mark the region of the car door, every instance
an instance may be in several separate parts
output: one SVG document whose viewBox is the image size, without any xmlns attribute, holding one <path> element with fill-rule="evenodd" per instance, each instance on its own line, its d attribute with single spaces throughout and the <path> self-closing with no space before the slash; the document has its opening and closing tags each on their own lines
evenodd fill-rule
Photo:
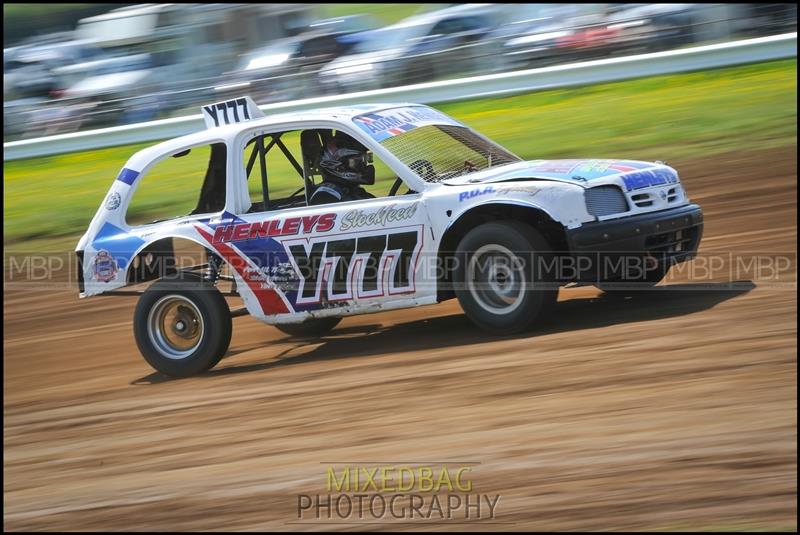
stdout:
<svg viewBox="0 0 800 535">
<path fill-rule="evenodd" d="M 305 208 L 287 216 L 292 217 L 318 218 L 332 222 L 330 228 L 318 226 L 314 232 L 304 236 L 289 237 L 280 241 L 294 270 L 300 275 L 297 290 L 290 295 L 295 310 L 311 311 L 320 309 L 344 307 L 353 313 L 412 305 L 435 300 L 435 285 L 426 284 L 423 258 L 428 257 L 431 249 L 430 226 L 418 193 L 398 197 L 370 199 Z"/>
<path fill-rule="evenodd" d="M 426 271 L 436 254 L 428 218 L 419 193 L 403 195 L 311 206 L 302 201 L 281 209 L 273 197 L 266 205 L 249 202 L 236 214 L 228 213 L 209 223 L 205 237 L 238 273 L 241 294 L 251 314 L 271 323 L 292 322 L 305 317 L 355 314 L 436 302 L 436 285 Z M 268 179 L 276 183 L 279 179 L 273 171 Z M 255 164 L 245 176 L 259 167 Z"/>
<path fill-rule="evenodd" d="M 370 199 L 318 206 L 308 206 L 236 215 L 228 214 L 210 224 L 206 237 L 216 250 L 234 266 L 245 285 L 239 289 L 252 315 L 271 317 L 270 322 L 290 321 L 298 315 L 332 315 L 361 313 L 436 302 L 435 276 L 432 283 L 426 268 L 435 255 L 429 221 L 418 193 L 399 197 Z"/>
</svg>

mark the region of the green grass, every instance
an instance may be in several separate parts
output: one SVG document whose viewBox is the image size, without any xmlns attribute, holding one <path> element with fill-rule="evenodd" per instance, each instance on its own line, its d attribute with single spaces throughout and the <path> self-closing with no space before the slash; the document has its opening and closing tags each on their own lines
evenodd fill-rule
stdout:
<svg viewBox="0 0 800 535">
<path fill-rule="evenodd" d="M 319 4 L 318 7 L 321 13 L 330 18 L 337 17 L 360 14 L 367 15 L 375 20 L 379 23 L 385 25 L 392 24 L 424 10 L 426 11 L 434 9 L 438 7 L 444 7 L 444 4 L 440 5 L 408 4 L 397 3 L 393 4 Z"/>
<path fill-rule="evenodd" d="M 594 157 L 657 159 L 693 158 L 728 152 L 797 144 L 796 59 L 761 64 L 574 88 L 544 91 L 518 96 L 477 100 L 436 106 L 525 158 Z M 10 162 L 4 164 L 4 241 L 8 245 L 39 238 L 75 237 L 84 231 L 128 156 L 150 143 Z M 166 210 L 172 215 L 189 212 L 182 207 L 194 204 L 198 194 L 197 177 L 180 181 L 184 166 L 179 158 L 166 163 L 176 179 L 156 190 L 145 191 L 147 176 L 133 201 L 143 206 L 142 217 Z M 284 158 L 275 159 L 276 168 L 270 170 L 271 184 L 286 195 L 299 186 L 299 179 Z M 377 191 L 388 190 L 388 181 L 381 180 Z M 389 172 L 379 170 L 379 176 L 387 177 Z"/>
<path fill-rule="evenodd" d="M 784 61 L 621 82 L 534 93 L 520 96 L 443 105 L 437 107 L 493 138 L 523 157 L 618 157 L 659 158 L 690 157 L 735 150 L 796 143 L 797 123 L 797 81 L 796 60 Z"/>
</svg>

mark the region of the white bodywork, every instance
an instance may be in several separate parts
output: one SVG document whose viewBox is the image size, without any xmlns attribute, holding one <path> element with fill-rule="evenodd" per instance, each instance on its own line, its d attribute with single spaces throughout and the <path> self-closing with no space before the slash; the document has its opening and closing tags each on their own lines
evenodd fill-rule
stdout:
<svg viewBox="0 0 800 535">
<path fill-rule="evenodd" d="M 167 237 L 188 239 L 216 252 L 232 265 L 237 289 L 251 315 L 267 323 L 293 323 L 312 317 L 347 315 L 436 303 L 436 275 L 431 269 L 446 231 L 468 211 L 489 204 L 524 206 L 537 209 L 569 230 L 589 222 L 623 217 L 688 204 L 674 170 L 659 163 L 601 160 L 564 160 L 521 162 L 493 167 L 436 183 L 426 181 L 355 122 L 353 118 L 413 108 L 444 116 L 448 125 L 464 126 L 427 107 L 410 104 L 383 104 L 337 108 L 264 117 L 215 128 L 163 142 L 130 157 L 76 248 L 83 253 L 84 298 L 125 286 L 132 258 L 153 242 Z M 244 144 L 258 134 L 308 129 L 334 129 L 350 135 L 371 150 L 415 193 L 332 204 L 251 213 L 243 159 Z M 128 206 L 142 177 L 156 163 L 186 149 L 218 142 L 226 143 L 228 151 L 225 209 L 217 213 L 186 216 L 168 221 L 133 227 L 124 221 Z M 621 188 L 632 208 L 598 218 L 588 212 L 584 194 L 589 188 L 612 185 Z M 257 261 L 260 255 L 274 255 L 282 269 L 293 271 L 301 287 L 296 291 L 285 291 Z M 301 274 L 297 259 L 321 250 L 325 261 L 315 280 L 305 280 Z M 367 283 L 362 281 L 369 248 L 383 266 L 377 280 Z M 333 269 L 346 260 L 348 277 L 336 288 L 330 280 Z M 641 208 L 632 201 L 633 195 L 647 195 L 652 203 Z M 337 256 L 335 247 L 355 247 L 354 251 Z M 248 240 L 249 232 L 261 234 Z M 669 203 L 664 191 L 671 190 Z M 419 158 L 425 158 L 423 146 Z"/>
</svg>

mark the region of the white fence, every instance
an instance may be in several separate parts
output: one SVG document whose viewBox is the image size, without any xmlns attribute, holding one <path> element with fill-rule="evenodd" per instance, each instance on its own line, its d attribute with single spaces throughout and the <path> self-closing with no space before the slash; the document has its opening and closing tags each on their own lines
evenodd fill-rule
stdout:
<svg viewBox="0 0 800 535">
<path fill-rule="evenodd" d="M 390 101 L 432 104 L 480 97 L 518 94 L 537 90 L 612 81 L 647 76 L 721 67 L 797 56 L 797 32 L 786 34 L 676 50 L 562 65 L 526 70 L 425 83 L 401 87 L 306 99 L 259 106 L 266 113 L 285 112 L 339 105 Z M 202 115 L 196 115 L 4 143 L 4 161 L 166 139 L 204 129 Z"/>
</svg>

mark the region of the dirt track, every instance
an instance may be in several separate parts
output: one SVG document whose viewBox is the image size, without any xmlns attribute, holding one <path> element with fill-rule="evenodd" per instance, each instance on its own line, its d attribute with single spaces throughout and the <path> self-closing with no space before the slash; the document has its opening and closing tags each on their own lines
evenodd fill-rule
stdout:
<svg viewBox="0 0 800 535">
<path fill-rule="evenodd" d="M 332 529 L 331 524 L 297 524 L 297 493 L 325 494 L 325 468 L 331 463 L 472 461 L 475 492 L 501 495 L 495 524 L 477 524 L 487 530 L 796 528 L 797 387 L 796 290 L 794 274 L 775 280 L 752 278 L 730 287 L 719 273 L 711 283 L 675 279 L 655 291 L 610 298 L 589 287 L 563 290 L 554 317 L 533 334 L 497 340 L 475 331 L 454 301 L 433 307 L 345 319 L 332 335 L 316 342 L 294 340 L 247 317 L 235 319 L 230 355 L 206 376 L 176 381 L 154 374 L 137 352 L 130 327 L 135 298 L 101 298 L 79 301 L 73 292 L 35 293 L 7 290 L 5 297 L 4 464 L 4 525 L 6 529 Z M 700 162 L 674 162 L 693 200 L 704 207 L 706 224 L 701 253 L 796 253 L 796 157 L 793 147 Z M 429 528 L 470 529 L 445 522 Z"/>
</svg>

